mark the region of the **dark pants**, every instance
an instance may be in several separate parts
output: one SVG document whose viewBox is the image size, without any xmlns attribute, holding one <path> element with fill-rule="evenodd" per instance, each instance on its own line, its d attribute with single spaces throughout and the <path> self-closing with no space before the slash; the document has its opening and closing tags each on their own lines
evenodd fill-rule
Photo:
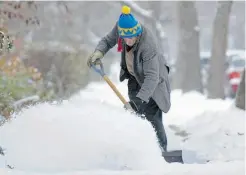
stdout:
<svg viewBox="0 0 246 175">
<path fill-rule="evenodd" d="M 145 110 L 145 117 L 152 125 L 156 133 L 157 139 L 162 152 L 165 152 L 167 147 L 167 139 L 164 127 L 162 121 L 162 112 L 159 108 L 155 101 L 151 98 L 149 101 Z M 140 104 L 140 101 L 136 96 L 141 87 L 138 84 L 135 78 L 134 77 L 130 77 L 128 81 L 128 95 L 130 100 L 134 101 L 137 106 Z"/>
</svg>

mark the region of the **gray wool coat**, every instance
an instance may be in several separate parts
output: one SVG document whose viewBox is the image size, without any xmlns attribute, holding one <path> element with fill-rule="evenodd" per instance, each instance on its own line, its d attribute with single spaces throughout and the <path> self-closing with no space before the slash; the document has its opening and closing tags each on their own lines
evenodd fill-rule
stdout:
<svg viewBox="0 0 246 175">
<path fill-rule="evenodd" d="M 141 87 L 137 95 L 137 97 L 144 101 L 148 102 L 151 97 L 152 97 L 162 111 L 166 114 L 170 109 L 171 105 L 170 98 L 170 91 L 171 93 L 170 85 L 168 77 L 169 68 L 164 57 L 161 53 L 159 49 L 158 43 L 155 42 L 154 38 L 151 33 L 147 28 L 142 25 L 143 31 L 133 48 L 134 55 L 134 59 L 133 68 L 135 75 L 135 77 Z M 101 39 L 95 49 L 96 50 L 100 50 L 104 55 L 112 48 L 117 44 L 119 35 L 118 37 L 117 22 L 112 30 L 105 36 Z M 125 59 L 125 44 L 122 39 L 123 50 L 121 54 L 121 61 L 120 82 L 128 78 L 129 74 L 127 70 Z"/>
</svg>

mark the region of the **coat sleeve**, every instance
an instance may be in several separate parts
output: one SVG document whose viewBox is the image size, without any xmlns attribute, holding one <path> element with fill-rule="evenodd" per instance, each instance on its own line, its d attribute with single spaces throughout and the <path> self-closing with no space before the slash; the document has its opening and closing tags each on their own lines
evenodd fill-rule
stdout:
<svg viewBox="0 0 246 175">
<path fill-rule="evenodd" d="M 150 97 L 152 96 L 158 84 L 159 80 L 159 67 L 158 56 L 157 52 L 155 48 L 150 46 L 146 46 L 142 53 L 143 65 L 144 80 L 140 90 L 139 91 L 137 95 L 137 97 L 146 102 L 149 102 Z"/>
<path fill-rule="evenodd" d="M 117 23 L 116 23 L 113 28 L 106 36 L 102 37 L 102 38 L 99 42 L 95 49 L 96 50 L 97 50 L 101 51 L 104 55 L 112 48 L 116 45 L 118 38 L 118 34 Z"/>
</svg>

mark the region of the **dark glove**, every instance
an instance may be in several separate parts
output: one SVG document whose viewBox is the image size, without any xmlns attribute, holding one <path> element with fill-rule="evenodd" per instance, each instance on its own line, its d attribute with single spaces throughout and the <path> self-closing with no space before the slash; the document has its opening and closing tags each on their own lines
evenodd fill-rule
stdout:
<svg viewBox="0 0 246 175">
<path fill-rule="evenodd" d="M 92 53 L 89 57 L 87 61 L 87 64 L 90 68 L 92 64 L 96 65 L 101 63 L 101 59 L 103 58 L 103 53 L 101 51 L 97 50 L 96 51 Z"/>
<path fill-rule="evenodd" d="M 130 110 L 135 112 L 140 115 L 144 115 L 146 107 L 147 107 L 147 103 L 144 101 L 140 99 L 139 100 L 138 105 L 135 105 L 137 104 L 133 101 L 129 101 L 124 107 L 127 109 L 131 109 Z"/>
<path fill-rule="evenodd" d="M 137 112 L 138 114 L 143 115 L 145 114 L 145 110 L 146 108 L 148 103 L 140 99 L 139 98 L 140 103 L 139 101 Z"/>
</svg>

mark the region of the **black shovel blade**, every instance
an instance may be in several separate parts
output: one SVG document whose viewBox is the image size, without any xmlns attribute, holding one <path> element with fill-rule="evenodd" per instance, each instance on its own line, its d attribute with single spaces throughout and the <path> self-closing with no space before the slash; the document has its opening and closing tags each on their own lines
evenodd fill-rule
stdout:
<svg viewBox="0 0 246 175">
<path fill-rule="evenodd" d="M 171 163 L 182 163 L 183 165 L 184 161 L 183 163 L 182 150 L 173 150 L 175 151 L 171 151 L 163 152 L 162 155 L 164 158 L 166 162 Z"/>
</svg>

